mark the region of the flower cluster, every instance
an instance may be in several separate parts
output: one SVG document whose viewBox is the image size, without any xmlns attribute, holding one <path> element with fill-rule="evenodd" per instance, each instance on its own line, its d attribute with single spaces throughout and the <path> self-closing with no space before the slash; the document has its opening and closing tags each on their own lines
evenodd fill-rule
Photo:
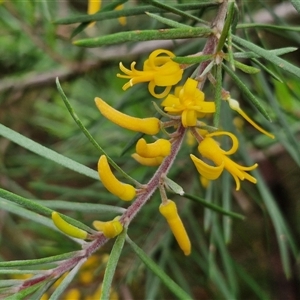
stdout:
<svg viewBox="0 0 300 300">
<path fill-rule="evenodd" d="M 148 89 L 151 95 L 158 99 L 163 99 L 160 104 L 163 110 L 156 105 L 156 109 L 162 115 L 161 120 L 155 117 L 139 118 L 127 115 L 115 109 L 99 97 L 95 98 L 96 105 L 103 116 L 119 126 L 126 129 L 152 136 L 153 142 L 147 142 L 148 138 L 141 138 L 136 142 L 135 152 L 131 156 L 139 163 L 146 166 L 160 166 L 153 178 L 152 182 L 157 179 L 155 188 L 159 188 L 162 201 L 159 210 L 166 220 L 180 247 L 187 256 L 191 251 L 191 245 L 187 233 L 178 213 L 175 202 L 167 198 L 166 189 L 167 185 L 164 181 L 164 177 L 175 159 L 178 149 L 178 141 L 186 131 L 194 137 L 198 143 L 198 151 L 202 159 L 190 153 L 190 157 L 201 177 L 201 181 L 206 183 L 220 177 L 224 170 L 228 171 L 234 179 L 236 184 L 236 190 L 240 189 L 241 185 L 240 181 L 246 180 L 255 184 L 257 180 L 248 173 L 258 167 L 257 163 L 251 166 L 243 166 L 237 163 L 229 157 L 238 151 L 239 145 L 237 137 L 232 133 L 215 128 L 204 122 L 206 116 L 210 116 L 216 112 L 216 103 L 207 100 L 203 91 L 198 88 L 199 82 L 192 78 L 187 78 L 183 84 L 176 86 L 183 79 L 183 66 L 172 60 L 175 56 L 170 50 L 158 49 L 151 53 L 145 62 L 141 71 L 135 68 L 136 62 L 132 62 L 129 70 L 120 62 L 120 69 L 125 74 L 116 74 L 120 78 L 130 79 L 123 87 L 123 91 L 139 83 L 148 82 Z M 99 160 L 98 169 L 100 179 L 108 191 L 124 201 L 131 201 L 136 197 L 139 202 L 147 191 L 148 185 L 137 184 L 136 187 L 118 180 L 112 172 L 106 155 L 102 155 Z M 258 130 L 274 139 L 274 136 L 261 128 L 241 109 L 237 101 L 230 98 L 230 94 L 226 92 L 223 100 L 227 101 L 232 109 L 236 111 Z M 232 145 L 229 150 L 224 150 L 220 144 L 215 138 L 225 136 L 231 139 Z M 117 226 L 109 225 L 112 231 L 111 236 L 108 232 L 108 237 L 113 237 L 123 230 L 117 222 Z M 93 226 L 99 230 L 106 230 L 103 222 L 96 221 Z M 163 129 L 171 127 L 176 130 L 171 133 Z M 155 92 L 156 87 L 165 89 L 160 93 Z M 204 159 L 210 160 L 213 164 L 207 163 Z M 118 216 L 114 221 L 120 222 Z M 161 137 L 164 133 L 167 137 Z M 170 91 L 174 88 L 174 92 Z"/>
</svg>

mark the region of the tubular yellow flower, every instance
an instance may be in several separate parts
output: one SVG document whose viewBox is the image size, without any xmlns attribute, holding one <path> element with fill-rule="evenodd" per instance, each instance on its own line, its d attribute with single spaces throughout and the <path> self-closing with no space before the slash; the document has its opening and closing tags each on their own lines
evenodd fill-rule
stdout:
<svg viewBox="0 0 300 300">
<path fill-rule="evenodd" d="M 188 78 L 186 82 L 179 92 L 178 96 L 171 94 L 169 94 L 165 100 L 160 104 L 163 106 L 165 111 L 172 114 L 181 115 L 182 123 L 184 127 L 195 126 L 198 118 L 204 117 L 208 113 L 215 113 L 215 102 L 208 102 L 204 101 L 205 94 L 197 88 L 198 82 L 190 78 Z"/>
<path fill-rule="evenodd" d="M 117 74 L 118 78 L 122 78 L 131 79 L 123 86 L 123 90 L 126 90 L 134 85 L 138 83 L 145 82 L 149 82 L 148 89 L 152 96 L 158 98 L 162 98 L 166 96 L 170 91 L 172 86 L 176 84 L 181 80 L 183 72 L 179 64 L 174 62 L 171 58 L 176 56 L 170 51 L 161 49 L 157 49 L 150 54 L 148 59 L 144 63 L 143 68 L 143 72 L 135 69 L 136 62 L 132 62 L 130 67 L 131 71 L 123 66 L 122 62 L 120 62 L 120 69 L 125 75 L 121 74 Z M 166 87 L 164 91 L 159 94 L 155 93 L 155 86 Z M 161 54 L 166 54 L 162 56 L 158 56 Z"/>
<path fill-rule="evenodd" d="M 96 105 L 102 115 L 114 123 L 122 127 L 133 131 L 140 132 L 151 135 L 157 134 L 160 130 L 160 120 L 154 117 L 144 118 L 138 118 L 134 117 L 124 114 L 110 106 L 104 101 L 100 98 L 96 97 L 95 100 Z"/>
<path fill-rule="evenodd" d="M 225 99 L 227 100 L 231 109 L 238 112 L 240 115 L 254 127 L 259 131 L 264 134 L 273 139 L 276 137 L 272 134 L 268 132 L 262 128 L 251 119 L 240 107 L 239 102 L 233 99 L 229 98 Z"/>
<path fill-rule="evenodd" d="M 145 139 L 141 138 L 142 139 L 139 139 L 136 145 L 136 153 L 141 156 L 147 158 L 154 158 L 160 156 L 164 157 L 169 155 L 171 151 L 171 144 L 169 140 L 163 139 L 159 139 L 157 140 L 153 143 L 146 143 Z"/>
<path fill-rule="evenodd" d="M 54 224 L 55 224 L 56 227 L 66 234 L 73 237 L 80 239 L 86 239 L 88 233 L 85 231 L 77 227 L 70 224 L 61 218 L 61 217 L 58 213 L 54 211 L 51 216 Z"/>
<path fill-rule="evenodd" d="M 136 161 L 142 165 L 147 166 L 157 166 L 161 164 L 164 158 L 164 157 L 159 156 L 154 158 L 147 158 L 143 157 L 136 153 L 135 153 L 131 155 Z"/>
<path fill-rule="evenodd" d="M 105 155 L 102 155 L 99 160 L 98 163 L 98 171 L 100 179 L 107 190 L 116 196 L 125 201 L 130 201 L 135 197 L 136 193 L 136 192 L 135 188 L 131 185 L 120 182 L 114 175 L 111 170 L 109 164 Z"/>
<path fill-rule="evenodd" d="M 174 201 L 168 199 L 166 203 L 162 203 L 159 208 L 160 213 L 165 217 L 172 232 L 176 239 L 178 243 L 178 244 L 186 256 L 190 255 L 191 251 L 191 244 L 188 236 L 184 226 L 178 214 L 176 205 Z"/>
<path fill-rule="evenodd" d="M 236 183 L 236 190 L 240 190 L 240 180 L 247 180 L 255 184 L 257 181 L 253 176 L 249 175 L 246 171 L 250 171 L 255 169 L 259 165 L 255 164 L 253 166 L 247 167 L 242 166 L 236 163 L 226 156 L 232 154 L 236 152 L 238 147 L 238 141 L 236 137 L 231 133 L 227 132 L 214 132 L 216 133 L 207 134 L 202 142 L 199 144 L 198 149 L 202 156 L 211 160 L 217 165 L 215 167 L 211 166 L 199 159 L 195 156 L 191 154 L 190 156 L 200 174 L 210 180 L 216 179 L 220 176 L 224 169 L 231 173 Z M 219 145 L 211 136 L 215 136 L 217 135 L 227 135 L 231 138 L 233 143 L 232 148 L 227 151 L 221 149 Z"/>
<path fill-rule="evenodd" d="M 120 217 L 117 217 L 112 220 L 107 222 L 95 221 L 93 223 L 94 228 L 95 228 L 99 231 L 103 232 L 104 236 L 108 238 L 113 238 L 120 234 L 123 230 L 123 225 L 120 223 L 119 218 Z"/>
</svg>

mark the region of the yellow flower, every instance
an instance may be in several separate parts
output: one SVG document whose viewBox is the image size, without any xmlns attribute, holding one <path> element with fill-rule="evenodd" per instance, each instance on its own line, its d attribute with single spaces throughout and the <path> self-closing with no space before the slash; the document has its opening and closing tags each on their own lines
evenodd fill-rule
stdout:
<svg viewBox="0 0 300 300">
<path fill-rule="evenodd" d="M 190 255 L 191 251 L 191 244 L 188 235 L 182 222 L 179 215 L 178 214 L 176 205 L 174 201 L 168 199 L 166 202 L 161 204 L 159 208 L 160 213 L 164 216 L 168 223 L 172 232 L 178 243 L 178 244 L 186 256 Z"/>
<path fill-rule="evenodd" d="M 232 133 L 226 132 L 215 132 L 206 135 L 203 141 L 199 144 L 198 149 L 202 156 L 211 160 L 215 163 L 216 166 L 211 166 L 199 159 L 195 156 L 191 154 L 190 156 L 200 174 L 210 180 L 215 180 L 220 176 L 224 169 L 231 173 L 236 183 L 236 190 L 240 190 L 240 180 L 247 180 L 255 184 L 257 181 L 253 176 L 249 175 L 246 171 L 250 171 L 256 168 L 259 165 L 255 164 L 253 166 L 247 167 L 242 166 L 236 163 L 226 156 L 232 154 L 236 152 L 238 147 L 238 141 L 236 137 Z M 228 135 L 232 140 L 233 144 L 231 149 L 227 151 L 223 150 L 215 140 L 210 136 L 216 136 L 218 135 Z"/>
<path fill-rule="evenodd" d="M 168 95 L 161 105 L 164 106 L 164 110 L 169 113 L 178 115 L 181 114 L 182 123 L 184 127 L 195 126 L 197 122 L 197 118 L 203 117 L 208 113 L 215 113 L 215 102 L 208 102 L 204 101 L 205 94 L 197 88 L 198 82 L 190 78 L 189 77 L 183 87 L 179 90 L 178 96 L 171 94 Z"/>
<path fill-rule="evenodd" d="M 131 79 L 123 86 L 123 90 L 126 90 L 134 85 L 138 83 L 145 82 L 149 82 L 148 89 L 152 96 L 158 98 L 162 98 L 166 96 L 170 91 L 172 86 L 176 84 L 181 80 L 183 72 L 179 64 L 174 62 L 171 58 L 175 56 L 171 51 L 160 49 L 154 51 L 149 55 L 149 59 L 145 60 L 143 67 L 143 72 L 135 69 L 136 62 L 131 62 L 131 71 L 123 66 L 122 62 L 120 62 L 120 69 L 125 75 L 121 74 L 117 74 L 118 78 L 122 78 Z M 165 87 L 165 90 L 159 94 L 155 93 L 155 86 Z M 161 54 L 166 54 L 162 56 L 158 56 Z"/>
</svg>

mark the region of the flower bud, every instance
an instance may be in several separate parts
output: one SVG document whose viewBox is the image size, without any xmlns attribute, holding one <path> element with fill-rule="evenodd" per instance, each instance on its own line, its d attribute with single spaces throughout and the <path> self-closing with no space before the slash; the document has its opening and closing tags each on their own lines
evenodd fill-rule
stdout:
<svg viewBox="0 0 300 300">
<path fill-rule="evenodd" d="M 171 230 L 177 241 L 180 247 L 183 251 L 186 256 L 190 255 L 191 251 L 191 244 L 188 236 L 184 226 L 178 214 L 177 209 L 175 202 L 171 200 L 167 200 L 167 202 L 166 203 L 162 203 L 159 208 L 160 213 L 165 217 L 169 225 Z"/>
<path fill-rule="evenodd" d="M 114 175 L 111 170 L 106 157 L 105 155 L 102 155 L 99 160 L 98 163 L 98 171 L 100 179 L 105 187 L 108 191 L 121 199 L 125 201 L 130 201 L 135 197 L 136 193 L 136 192 L 135 188 L 131 185 L 120 182 Z"/>
<path fill-rule="evenodd" d="M 58 213 L 54 211 L 51 216 L 54 224 L 55 224 L 56 227 L 66 234 L 73 237 L 80 239 L 86 239 L 88 233 L 85 231 L 75 226 L 74 226 L 67 222 L 63 219 L 61 217 Z"/>
<path fill-rule="evenodd" d="M 109 238 L 113 238 L 120 234 L 123 230 L 123 225 L 120 223 L 119 218 L 120 217 L 117 217 L 112 220 L 107 222 L 95 221 L 93 223 L 94 229 L 95 227 L 98 231 L 102 231 L 105 237 Z"/>
</svg>

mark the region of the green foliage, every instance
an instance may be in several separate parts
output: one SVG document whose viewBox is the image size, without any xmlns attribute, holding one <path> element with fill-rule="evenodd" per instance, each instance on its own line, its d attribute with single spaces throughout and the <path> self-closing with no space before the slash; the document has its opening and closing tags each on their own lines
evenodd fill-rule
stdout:
<svg viewBox="0 0 300 300">
<path fill-rule="evenodd" d="M 281 296 L 274 282 L 282 281 L 289 289 L 282 291 L 286 297 L 297 298 L 289 279 L 300 280 L 296 270 L 299 253 L 299 211 L 298 207 L 300 160 L 299 140 L 300 122 L 299 85 L 300 71 L 297 50 L 299 43 L 299 25 L 287 16 L 276 16 L 275 3 L 259 1 L 253 5 L 247 1 L 139 1 L 103 1 L 101 11 L 90 16 L 86 14 L 87 3 L 67 1 L 8 1 L 0 2 L 1 27 L 0 74 L 0 176 L 0 298 L 7 299 L 71 299 L 75 294 L 82 299 L 125 299 L 127 295 L 135 299 L 269 299 Z M 116 76 L 119 60 L 126 67 L 136 60 L 136 70 L 142 70 L 143 64 L 153 50 L 166 48 L 173 52 L 169 62 L 185 71 L 180 86 L 189 78 L 198 79 L 198 88 L 205 93 L 205 101 L 214 101 L 216 112 L 203 118 L 198 117 L 196 127 L 183 128 L 180 114 L 168 114 L 144 82 L 136 84 L 133 79 L 127 91 L 121 91 L 125 80 Z M 155 138 L 171 140 L 171 152 L 159 167 L 141 166 L 130 157 L 138 140 L 143 137 L 150 144 L 152 137 L 121 128 L 103 116 L 95 106 L 94 97 L 101 97 L 117 110 L 136 118 L 156 117 L 164 128 Z M 226 153 L 234 145 L 233 139 L 218 133 L 223 131 L 232 132 L 239 142 L 238 149 L 229 157 L 239 166 L 253 166 L 257 161 L 260 167 L 250 172 L 258 183 L 243 181 L 238 192 L 231 175 L 226 171 L 216 180 L 200 183 L 198 173 L 189 157 L 191 153 L 201 157 L 198 148 L 207 135 L 214 138 Z M 102 154 L 106 155 L 116 179 L 136 185 L 137 197 L 129 204 L 110 194 L 99 180 L 97 161 Z M 166 222 L 159 213 L 159 205 L 172 196 L 192 245 L 191 255 L 186 257 L 180 250 Z M 52 211 L 57 211 L 66 222 L 87 232 L 85 241 L 66 235 L 55 226 L 51 219 Z M 117 218 L 124 228 L 114 241 L 91 227 L 94 220 L 109 221 Z M 241 120 L 239 115 L 226 103 L 232 95 L 253 120 L 276 137 L 272 140 Z M 261 10 L 272 15 L 276 24 L 259 18 Z M 291 0 L 283 5 L 293 5 L 297 19 L 300 9 L 298 2 Z M 126 26 L 119 24 L 121 17 L 127 18 Z M 159 76 L 165 76 L 162 62 Z M 154 90 L 160 92 L 166 87 L 156 86 Z M 190 132 L 197 140 L 191 140 Z"/>
</svg>

